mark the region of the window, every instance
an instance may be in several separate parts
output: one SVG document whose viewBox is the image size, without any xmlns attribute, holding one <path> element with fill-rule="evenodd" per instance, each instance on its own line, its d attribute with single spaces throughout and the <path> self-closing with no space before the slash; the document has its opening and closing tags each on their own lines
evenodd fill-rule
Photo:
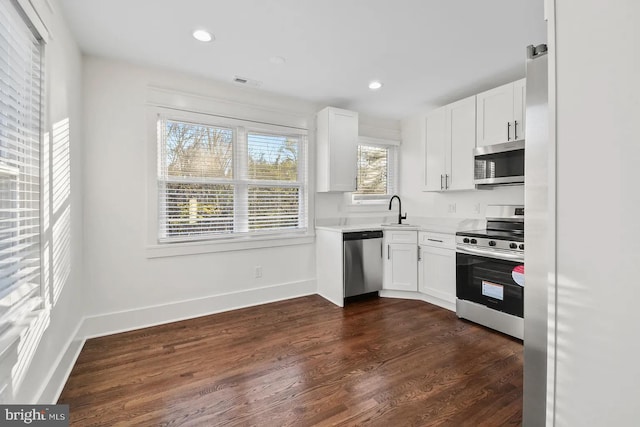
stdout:
<svg viewBox="0 0 640 427">
<path fill-rule="evenodd" d="M 397 149 L 395 145 L 385 144 L 384 142 L 375 140 L 370 141 L 361 138 L 357 154 L 357 190 L 353 193 L 352 198 L 354 203 L 374 203 L 388 200 L 389 196 L 396 192 L 396 151 Z"/>
<path fill-rule="evenodd" d="M 226 125 L 181 121 L 160 117 L 158 123 L 159 159 L 158 163 L 159 231 L 159 242 L 172 242 L 298 232 L 307 230 L 307 184 L 305 163 L 306 131 L 275 126 L 261 125 L 229 119 Z"/>
<path fill-rule="evenodd" d="M 32 31 L 22 15 L 11 2 L 0 2 L 0 342 L 7 344 L 14 343 L 22 332 L 31 322 L 37 309 L 42 308 L 40 222 L 40 156 L 42 125 L 42 109 L 41 96 L 43 85 L 42 41 Z M 7 348 L 0 348 L 1 353 Z"/>
</svg>

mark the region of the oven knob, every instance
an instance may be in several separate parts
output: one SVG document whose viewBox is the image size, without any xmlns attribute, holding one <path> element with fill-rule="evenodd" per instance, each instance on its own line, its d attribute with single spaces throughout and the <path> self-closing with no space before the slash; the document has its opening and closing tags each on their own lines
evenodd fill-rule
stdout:
<svg viewBox="0 0 640 427">
<path fill-rule="evenodd" d="M 463 243 L 469 243 L 470 239 L 469 241 L 469 238 L 464 238 L 463 241 Z"/>
<path fill-rule="evenodd" d="M 516 243 L 512 243 L 508 246 L 512 249 L 517 249 L 518 245 Z"/>
<path fill-rule="evenodd" d="M 496 246 L 496 242 L 494 241 L 489 241 L 489 246 Z"/>
<path fill-rule="evenodd" d="M 524 250 L 524 244 L 520 244 L 519 247 L 519 249 Z"/>
<path fill-rule="evenodd" d="M 472 244 L 476 244 L 477 242 L 477 240 L 475 239 L 471 239 L 470 242 Z"/>
</svg>

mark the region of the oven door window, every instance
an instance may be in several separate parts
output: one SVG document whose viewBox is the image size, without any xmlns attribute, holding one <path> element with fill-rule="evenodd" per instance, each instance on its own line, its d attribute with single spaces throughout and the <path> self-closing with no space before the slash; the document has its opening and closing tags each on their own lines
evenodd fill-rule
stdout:
<svg viewBox="0 0 640 427">
<path fill-rule="evenodd" d="M 493 309 L 523 318 L 523 304 L 524 288 L 516 283 L 513 277 L 513 270 L 524 264 L 488 258 L 479 256 L 457 253 L 457 272 L 456 287 L 458 298 L 478 303 Z"/>
</svg>

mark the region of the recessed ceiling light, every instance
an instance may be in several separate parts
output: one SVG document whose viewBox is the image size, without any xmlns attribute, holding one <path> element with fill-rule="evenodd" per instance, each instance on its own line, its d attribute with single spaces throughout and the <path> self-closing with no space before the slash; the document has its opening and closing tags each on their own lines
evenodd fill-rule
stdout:
<svg viewBox="0 0 640 427">
<path fill-rule="evenodd" d="M 209 42 L 213 40 L 213 38 L 212 34 L 205 30 L 195 30 L 192 35 L 197 40 L 203 42 Z"/>
<path fill-rule="evenodd" d="M 273 56 L 268 60 L 273 64 L 280 65 L 285 63 L 286 61 L 286 59 L 284 57 L 280 56 Z"/>
<path fill-rule="evenodd" d="M 369 89 L 374 90 L 380 89 L 383 85 L 380 81 L 373 81 L 369 83 Z"/>
</svg>

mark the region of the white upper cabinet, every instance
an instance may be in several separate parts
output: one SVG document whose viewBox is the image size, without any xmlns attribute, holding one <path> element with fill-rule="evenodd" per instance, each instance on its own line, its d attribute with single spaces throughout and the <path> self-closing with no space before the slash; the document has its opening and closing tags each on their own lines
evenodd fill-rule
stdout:
<svg viewBox="0 0 640 427">
<path fill-rule="evenodd" d="M 525 93 L 525 78 L 517 81 L 495 88 L 477 95 L 477 131 L 476 146 L 483 146 L 524 139 L 524 115 Z"/>
<path fill-rule="evenodd" d="M 317 158 L 317 175 L 316 192 L 350 192 L 356 190 L 358 130 L 358 113 L 332 107 L 328 107 L 318 112 L 316 117 L 317 131 L 316 136 Z"/>
<path fill-rule="evenodd" d="M 444 190 L 444 176 L 446 173 L 446 149 L 447 145 L 446 136 L 446 107 L 442 107 L 427 115 L 426 120 L 426 135 L 424 161 L 424 191 L 439 191 Z"/>
<path fill-rule="evenodd" d="M 522 79 L 513 83 L 514 85 L 514 122 L 517 122 L 517 125 L 514 129 L 514 140 L 520 140 L 524 139 L 525 135 L 526 100 L 526 79 Z"/>
<path fill-rule="evenodd" d="M 476 146 L 476 96 L 472 97 L 447 105 L 447 120 L 446 124 L 447 140 L 450 144 L 446 152 L 448 156 L 445 183 L 447 190 L 463 190 L 476 189 L 473 182 L 474 174 L 474 165 L 473 150 Z"/>
<path fill-rule="evenodd" d="M 475 188 L 473 182 L 473 151 L 475 147 L 476 129 L 476 100 L 473 96 L 439 108 L 426 116 L 424 163 L 424 191 L 466 190 Z"/>
</svg>

